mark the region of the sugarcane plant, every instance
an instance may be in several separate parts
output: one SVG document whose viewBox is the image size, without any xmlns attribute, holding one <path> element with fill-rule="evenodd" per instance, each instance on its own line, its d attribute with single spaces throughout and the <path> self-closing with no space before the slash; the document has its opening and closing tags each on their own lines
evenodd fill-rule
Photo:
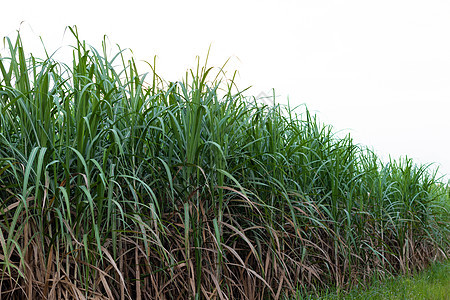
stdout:
<svg viewBox="0 0 450 300">
<path fill-rule="evenodd" d="M 296 107 L 277 103 L 274 95 L 272 104 L 247 96 L 236 85 L 236 72 L 230 78 L 223 67 L 218 69 L 199 63 L 178 82 L 166 82 L 156 74 L 156 61 L 149 63 L 150 72 L 139 73 L 134 59 L 128 51 L 120 48 L 112 56 L 105 40 L 100 51 L 80 39 L 76 27 L 68 27 L 74 37 L 72 62 L 59 62 L 51 54 L 42 59 L 26 53 L 19 33 L 15 41 L 5 36 L 4 43 L 7 54 L 0 59 L 0 297 L 10 299 L 212 299 L 290 299 L 331 287 L 346 288 L 370 278 L 422 269 L 435 260 L 449 255 L 449 191 L 428 165 L 417 165 L 409 158 L 384 162 L 370 149 L 354 142 L 350 135 L 339 137 L 303 105 Z"/>
</svg>

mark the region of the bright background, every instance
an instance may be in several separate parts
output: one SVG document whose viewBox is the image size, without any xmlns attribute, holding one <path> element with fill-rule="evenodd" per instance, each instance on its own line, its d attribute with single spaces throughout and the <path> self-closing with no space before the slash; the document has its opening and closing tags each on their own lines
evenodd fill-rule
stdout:
<svg viewBox="0 0 450 300">
<path fill-rule="evenodd" d="M 383 158 L 409 156 L 419 163 L 437 162 L 441 172 L 450 174 L 450 116 L 450 0 L 386 0 L 370 1 L 352 0 L 330 1 L 317 0 L 237 1 L 94 1 L 19 1 L 1 2 L 0 37 L 14 37 L 17 30 L 21 30 L 26 49 L 34 53 L 43 49 L 38 39 L 41 35 L 48 50 L 53 51 L 73 40 L 65 29 L 66 25 L 77 25 L 81 38 L 98 47 L 106 34 L 113 47 L 117 43 L 123 48 L 131 48 L 137 59 L 151 61 L 157 54 L 157 71 L 164 79 L 173 81 L 181 79 L 187 69 L 194 67 L 197 54 L 204 59 L 211 43 L 210 66 L 220 67 L 231 56 L 227 69 L 231 75 L 236 68 L 239 72 L 238 85 L 242 89 L 251 85 L 248 95 L 271 95 L 274 87 L 278 96 L 277 101 L 284 102 L 289 98 L 292 105 L 306 103 L 309 109 L 319 114 L 320 120 L 343 132 L 351 132 L 356 142 L 373 147 Z"/>
</svg>

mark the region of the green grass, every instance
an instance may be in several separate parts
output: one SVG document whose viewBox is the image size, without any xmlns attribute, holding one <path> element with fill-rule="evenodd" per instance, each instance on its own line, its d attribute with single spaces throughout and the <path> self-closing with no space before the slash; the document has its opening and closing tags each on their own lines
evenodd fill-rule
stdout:
<svg viewBox="0 0 450 300">
<path fill-rule="evenodd" d="M 350 136 L 337 138 L 330 127 L 322 124 L 302 106 L 267 105 L 243 93 L 237 86 L 234 73 L 229 77 L 223 68 L 212 68 L 199 63 L 178 82 L 166 82 L 157 75 L 155 63 L 149 63 L 149 73 L 140 73 L 128 51 L 119 49 L 112 55 L 105 45 L 99 51 L 80 40 L 76 28 L 69 28 L 74 35 L 73 58 L 68 62 L 57 62 L 50 56 L 40 59 L 26 53 L 21 39 L 4 38 L 8 52 L 0 61 L 0 297 L 13 299 L 34 298 L 62 299 L 83 298 L 148 299 L 205 298 L 280 299 L 334 288 L 346 289 L 374 278 L 423 270 L 431 261 L 448 257 L 450 224 L 448 209 L 449 188 L 441 183 L 427 166 L 417 165 L 409 158 L 383 162 L 368 148 L 355 143 Z"/>
<path fill-rule="evenodd" d="M 325 300 L 340 299 L 344 300 L 357 299 L 381 299 L 400 300 L 404 299 L 419 300 L 443 300 L 450 299 L 450 261 L 435 263 L 424 271 L 417 273 L 412 276 L 401 276 L 382 281 L 375 280 L 367 289 L 353 289 L 353 291 L 341 293 L 341 297 L 336 294 L 330 295 L 319 298 Z"/>
</svg>

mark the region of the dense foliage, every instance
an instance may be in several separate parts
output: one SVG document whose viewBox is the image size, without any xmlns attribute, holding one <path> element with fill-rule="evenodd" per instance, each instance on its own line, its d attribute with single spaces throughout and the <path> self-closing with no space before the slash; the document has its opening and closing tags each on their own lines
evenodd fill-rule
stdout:
<svg viewBox="0 0 450 300">
<path fill-rule="evenodd" d="M 213 76 L 214 69 L 199 66 L 188 72 L 182 82 L 164 82 L 153 70 L 141 76 L 132 58 L 127 60 L 123 50 L 108 58 L 106 46 L 100 52 L 79 40 L 75 29 L 70 28 L 76 40 L 70 66 L 50 58 L 38 59 L 25 53 L 19 36 L 15 42 L 5 38 L 10 55 L 0 58 L 0 289 L 2 298 L 51 298 L 177 299 L 195 298 L 246 299 L 289 298 L 331 286 L 347 287 L 377 274 L 381 276 L 423 268 L 431 261 L 449 254 L 449 215 L 443 204 L 448 198 L 447 190 L 425 166 L 418 166 L 408 159 L 384 163 L 370 150 L 353 142 L 350 136 L 338 139 L 328 126 L 323 126 L 307 110 L 279 105 L 268 105 L 243 95 L 221 69 Z"/>
</svg>

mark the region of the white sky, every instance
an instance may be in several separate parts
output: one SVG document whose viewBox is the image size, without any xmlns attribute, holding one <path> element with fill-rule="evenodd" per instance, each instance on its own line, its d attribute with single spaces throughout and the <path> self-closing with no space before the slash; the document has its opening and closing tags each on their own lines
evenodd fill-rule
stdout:
<svg viewBox="0 0 450 300">
<path fill-rule="evenodd" d="M 270 94 L 274 87 L 280 102 L 285 102 L 288 96 L 292 104 L 307 104 L 309 109 L 318 113 L 321 120 L 337 129 L 350 131 L 356 142 L 370 146 L 386 158 L 389 153 L 395 158 L 407 155 L 420 163 L 439 162 L 441 172 L 450 174 L 450 18 L 450 0 L 383 0 L 373 1 L 351 0 L 332 1 L 316 0 L 290 1 L 286 0 L 268 1 L 132 1 L 18 1 L 1 2 L 0 37 L 13 36 L 20 27 L 26 49 L 34 53 L 42 49 L 37 38 L 41 35 L 48 50 L 54 50 L 72 40 L 64 32 L 66 25 L 77 25 L 81 38 L 98 47 L 106 33 L 113 45 L 118 44 L 123 48 L 131 48 L 138 60 L 152 61 L 157 54 L 157 71 L 164 79 L 173 81 L 181 79 L 187 69 L 195 66 L 195 56 L 205 57 L 209 46 L 212 42 L 210 66 L 220 67 L 228 58 L 232 58 L 227 70 L 231 73 L 237 68 L 239 72 L 238 85 L 241 89 L 253 85 L 248 95 Z"/>
</svg>

